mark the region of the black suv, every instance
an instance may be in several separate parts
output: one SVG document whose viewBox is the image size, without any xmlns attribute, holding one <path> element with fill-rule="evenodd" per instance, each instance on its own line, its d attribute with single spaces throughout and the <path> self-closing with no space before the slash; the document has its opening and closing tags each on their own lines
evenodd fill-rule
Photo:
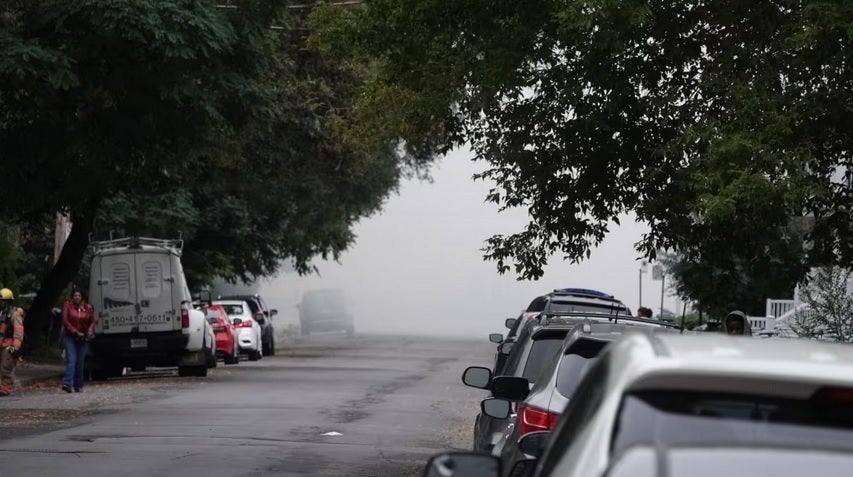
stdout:
<svg viewBox="0 0 853 477">
<path fill-rule="evenodd" d="M 274 330 L 272 317 L 278 314 L 278 310 L 268 308 L 266 304 L 258 294 L 254 295 L 237 295 L 219 296 L 218 299 L 223 300 L 239 300 L 246 301 L 249 305 L 254 319 L 261 327 L 262 352 L 264 356 L 273 356 L 275 353 L 275 347 Z"/>
</svg>

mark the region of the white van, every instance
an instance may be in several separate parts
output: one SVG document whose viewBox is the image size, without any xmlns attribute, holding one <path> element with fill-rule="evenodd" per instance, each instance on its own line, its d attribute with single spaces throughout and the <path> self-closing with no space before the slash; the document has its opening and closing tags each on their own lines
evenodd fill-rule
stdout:
<svg viewBox="0 0 853 477">
<path fill-rule="evenodd" d="M 138 370 L 148 367 L 166 367 L 177 366 L 181 376 L 207 376 L 207 368 L 215 366 L 215 336 L 202 311 L 194 309 L 180 259 L 183 244 L 182 240 L 172 240 L 133 237 L 94 243 L 89 297 L 95 311 L 96 321 L 95 339 L 90 343 L 91 356 L 87 363 L 93 379 L 103 379 L 121 375 L 124 368 L 128 367 Z"/>
</svg>

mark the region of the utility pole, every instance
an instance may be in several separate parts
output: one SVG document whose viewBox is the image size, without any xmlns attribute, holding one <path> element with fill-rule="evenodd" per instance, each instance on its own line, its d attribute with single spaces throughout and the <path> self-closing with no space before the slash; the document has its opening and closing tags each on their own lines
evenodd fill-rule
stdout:
<svg viewBox="0 0 853 477">
<path fill-rule="evenodd" d="M 643 307 L 643 303 L 642 282 L 643 274 L 647 272 L 648 261 L 643 260 L 639 269 L 639 307 Z"/>
<path fill-rule="evenodd" d="M 660 264 L 655 264 L 652 269 L 652 279 L 655 280 L 661 279 L 661 288 L 660 313 L 659 317 L 663 317 L 664 306 L 665 284 L 665 275 L 663 266 Z"/>
</svg>

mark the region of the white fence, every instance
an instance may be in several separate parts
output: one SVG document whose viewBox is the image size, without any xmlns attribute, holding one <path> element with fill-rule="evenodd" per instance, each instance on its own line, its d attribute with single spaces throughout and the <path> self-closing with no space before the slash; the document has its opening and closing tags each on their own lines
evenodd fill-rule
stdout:
<svg viewBox="0 0 853 477">
<path fill-rule="evenodd" d="M 764 330 L 771 330 L 775 328 L 776 324 L 776 318 L 771 316 L 763 317 L 755 316 L 751 316 L 747 318 L 753 331 Z"/>
<path fill-rule="evenodd" d="M 790 300 L 784 299 L 768 299 L 766 303 L 766 316 L 769 317 L 778 318 L 796 308 L 799 304 L 798 300 L 794 299 Z"/>
</svg>

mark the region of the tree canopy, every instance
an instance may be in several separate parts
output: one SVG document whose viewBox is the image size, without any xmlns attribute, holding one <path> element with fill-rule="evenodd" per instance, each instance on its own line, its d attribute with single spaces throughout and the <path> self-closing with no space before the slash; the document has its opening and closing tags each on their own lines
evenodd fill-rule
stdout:
<svg viewBox="0 0 853 477">
<path fill-rule="evenodd" d="M 750 257 L 766 246 L 756 236 L 774 233 L 793 217 L 812 216 L 815 222 L 809 237 L 811 261 L 846 263 L 852 262 L 849 172 L 851 143 L 851 51 L 853 3 L 822 0 L 786 0 L 762 2 L 686 0 L 622 1 L 609 0 L 527 1 L 366 0 L 358 9 L 325 8 L 315 15 L 316 41 L 330 57 L 380 65 L 363 89 L 360 106 L 378 127 L 389 121 L 408 145 L 472 146 L 476 159 L 488 162 L 490 168 L 478 177 L 496 182 L 487 199 L 505 208 L 525 207 L 531 222 L 520 232 L 488 238 L 485 257 L 495 261 L 501 273 L 512 268 L 523 278 L 539 278 L 546 260 L 555 252 L 572 261 L 582 260 L 606 236 L 608 223 L 631 211 L 652 229 L 636 246 L 643 255 L 653 258 L 659 250 L 700 249 L 709 235 L 717 242 L 713 255 L 703 254 L 704 262 L 732 268 L 730 256 Z M 382 111 L 389 95 L 407 107 Z"/>
<path fill-rule="evenodd" d="M 327 61 L 306 44 L 305 12 L 287 8 L 290 1 L 231 0 L 231 8 L 221 8 L 217 1 L 187 0 L 13 0 L 0 4 L 0 195 L 6 208 L 5 221 L 25 227 L 59 211 L 70 213 L 74 226 L 57 264 L 41 277 L 39 292 L 30 311 L 32 336 L 36 341 L 41 320 L 78 269 L 90 238 L 107 238 L 110 233 L 175 236 L 184 233 L 186 267 L 194 284 L 200 286 L 216 277 L 252 279 L 273 273 L 284 260 L 292 260 L 299 272 L 309 272 L 314 255 L 337 257 L 354 239 L 351 228 L 356 221 L 378 210 L 402 175 L 421 170 L 434 153 L 401 147 L 398 137 L 385 130 L 355 129 L 353 103 L 369 67 Z M 0 254 L 15 258 L 0 245 Z"/>
</svg>

